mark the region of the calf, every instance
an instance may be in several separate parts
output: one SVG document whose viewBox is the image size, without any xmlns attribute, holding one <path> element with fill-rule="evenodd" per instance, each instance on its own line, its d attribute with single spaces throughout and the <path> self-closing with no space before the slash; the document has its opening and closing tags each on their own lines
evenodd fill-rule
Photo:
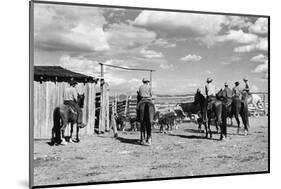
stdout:
<svg viewBox="0 0 281 189">
<path fill-rule="evenodd" d="M 124 131 L 125 127 L 125 125 L 126 117 L 122 115 L 118 114 L 115 116 L 115 119 L 118 131 L 119 130 Z"/>
<path fill-rule="evenodd" d="M 175 111 L 173 111 L 163 114 L 160 113 L 160 116 L 158 120 L 158 124 L 160 125 L 160 132 L 163 132 L 164 128 L 165 125 L 167 130 L 172 130 L 172 128 L 175 124 L 175 121 L 177 117 L 177 113 L 176 115 Z"/>
</svg>

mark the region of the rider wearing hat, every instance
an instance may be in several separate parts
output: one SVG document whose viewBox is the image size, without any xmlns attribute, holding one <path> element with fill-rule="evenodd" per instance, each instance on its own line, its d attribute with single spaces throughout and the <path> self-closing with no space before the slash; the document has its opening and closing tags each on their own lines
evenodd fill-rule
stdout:
<svg viewBox="0 0 281 189">
<path fill-rule="evenodd" d="M 231 89 L 228 87 L 228 83 L 226 82 L 225 81 L 224 86 L 225 88 L 223 89 L 222 94 L 223 97 L 225 102 L 226 102 L 226 105 L 230 105 L 232 100 L 233 93 Z"/>
<path fill-rule="evenodd" d="M 235 83 L 235 87 L 232 89 L 233 95 L 233 97 L 241 99 L 242 95 L 241 91 L 239 87 L 239 83 L 240 84 L 237 80 Z"/>
<path fill-rule="evenodd" d="M 205 91 L 206 97 L 209 99 L 207 100 L 212 100 L 216 98 L 215 86 L 212 84 L 213 79 L 209 78 L 208 77 L 206 82 L 208 83 L 205 85 Z"/>
<path fill-rule="evenodd" d="M 78 98 L 78 93 L 75 87 L 77 84 L 77 82 L 72 80 L 69 83 L 69 87 L 66 88 L 64 94 L 63 93 L 64 104 L 69 106 L 76 111 L 77 115 L 77 122 L 79 127 L 82 128 L 86 126 L 83 122 L 82 124 L 82 111 L 78 104 L 77 103 L 78 101 L 77 96 Z"/>
<path fill-rule="evenodd" d="M 206 79 L 207 84 L 205 86 L 205 91 L 207 102 L 207 109 L 205 110 L 203 110 L 203 119 L 206 120 L 207 120 L 207 110 L 210 110 L 212 107 L 216 99 L 216 96 L 215 87 L 212 83 L 213 79 L 211 78 L 207 78 L 207 81 Z"/>
<path fill-rule="evenodd" d="M 143 78 L 142 82 L 144 83 L 139 87 L 139 88 L 138 92 L 137 92 L 140 98 L 140 100 L 137 105 L 137 118 L 138 122 L 140 120 L 139 117 L 139 108 L 140 104 L 145 103 L 143 102 L 148 102 L 152 104 L 152 97 L 151 86 L 149 84 L 150 81 L 146 78 Z"/>
<path fill-rule="evenodd" d="M 248 79 L 244 78 L 243 79 L 243 80 L 245 84 L 245 88 L 242 90 L 245 91 L 247 93 L 249 93 L 250 89 Z"/>
</svg>

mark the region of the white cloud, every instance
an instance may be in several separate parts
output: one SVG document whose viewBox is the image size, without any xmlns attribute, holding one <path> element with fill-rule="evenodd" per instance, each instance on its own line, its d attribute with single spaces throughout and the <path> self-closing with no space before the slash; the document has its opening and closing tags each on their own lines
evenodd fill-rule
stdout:
<svg viewBox="0 0 281 189">
<path fill-rule="evenodd" d="M 172 48 L 177 46 L 176 43 L 169 43 L 166 39 L 160 38 L 156 40 L 150 45 L 153 45 L 165 48 Z"/>
<path fill-rule="evenodd" d="M 119 75 L 121 74 L 114 74 L 110 73 L 105 75 L 105 80 L 109 83 L 111 92 L 112 91 L 119 91 L 119 92 L 123 91 L 131 93 L 136 93 L 137 90 L 141 83 L 141 80 L 136 78 L 134 78 L 128 79 L 121 76 Z"/>
<path fill-rule="evenodd" d="M 229 61 L 223 61 L 221 62 L 220 63 L 220 64 L 225 65 L 230 65 L 232 63 Z"/>
<path fill-rule="evenodd" d="M 268 61 L 263 62 L 265 63 L 259 65 L 255 68 L 253 72 L 257 73 L 261 73 L 269 71 L 268 70 Z"/>
<path fill-rule="evenodd" d="M 209 75 L 212 74 L 213 74 L 213 72 L 209 70 L 206 70 L 205 73 Z"/>
<path fill-rule="evenodd" d="M 91 8 L 85 7 L 59 6 L 40 4 L 35 5 L 34 20 L 34 37 L 35 47 L 51 51 L 53 50 L 72 51 L 99 51 L 108 50 L 109 46 L 107 42 L 107 37 L 103 29 L 103 25 L 106 21 L 102 14 L 101 9 L 90 7 Z"/>
<path fill-rule="evenodd" d="M 203 58 L 201 56 L 193 54 L 190 54 L 186 56 L 181 58 L 180 60 L 182 61 L 193 62 L 197 62 L 201 60 Z"/>
<path fill-rule="evenodd" d="M 253 33 L 261 34 L 265 34 L 268 33 L 268 19 L 266 18 L 258 18 L 254 24 L 250 26 L 249 27 L 249 31 Z"/>
<path fill-rule="evenodd" d="M 149 58 L 163 58 L 164 57 L 162 53 L 163 52 L 157 52 L 152 50 L 142 49 L 140 52 L 144 57 Z"/>
<path fill-rule="evenodd" d="M 226 16 L 226 18 L 225 25 L 226 25 L 230 28 L 236 27 L 239 28 L 244 28 L 250 26 L 252 23 L 248 21 L 248 17 L 238 16 Z"/>
<path fill-rule="evenodd" d="M 147 44 L 155 40 L 156 38 L 156 33 L 152 31 L 147 30 L 143 28 L 134 27 L 134 26 L 127 24 L 122 23 L 118 24 L 114 24 L 110 25 L 108 29 L 106 29 L 106 33 L 110 44 L 112 46 L 116 49 L 125 48 L 132 46 L 136 44 L 142 45 L 143 44 Z"/>
<path fill-rule="evenodd" d="M 97 61 L 93 61 L 80 56 L 78 57 L 71 57 L 68 55 L 64 55 L 60 58 L 59 63 L 59 65 L 65 68 L 75 72 L 81 73 L 87 75 L 94 76 L 94 77 L 98 75 L 96 73 L 100 71 L 100 66 Z"/>
<path fill-rule="evenodd" d="M 165 69 L 170 69 L 174 67 L 172 64 L 160 64 L 160 68 Z"/>
<path fill-rule="evenodd" d="M 242 53 L 247 52 L 251 52 L 257 50 L 268 51 L 268 39 L 266 38 L 259 38 L 258 42 L 256 43 L 251 44 L 247 45 L 241 46 L 234 48 L 234 52 Z"/>
<path fill-rule="evenodd" d="M 228 31 L 228 34 L 224 35 L 223 35 L 216 37 L 216 40 L 219 42 L 231 41 L 241 43 L 253 43 L 258 41 L 258 36 L 254 34 L 246 33 L 245 33 L 241 30 L 232 30 Z"/>
<path fill-rule="evenodd" d="M 250 61 L 259 62 L 264 62 L 268 60 L 268 59 L 265 55 L 261 54 L 257 55 L 251 58 Z"/>
<path fill-rule="evenodd" d="M 163 29 L 170 30 L 171 28 L 176 29 L 182 28 L 187 29 L 193 30 L 195 32 L 200 35 L 215 34 L 216 34 L 221 30 L 221 26 L 224 21 L 225 23 L 225 16 L 221 15 L 209 15 L 205 14 L 185 13 L 168 12 L 152 11 L 142 11 L 137 17 L 134 22 L 134 24 L 142 26 L 155 27 L 160 27 Z"/>
</svg>

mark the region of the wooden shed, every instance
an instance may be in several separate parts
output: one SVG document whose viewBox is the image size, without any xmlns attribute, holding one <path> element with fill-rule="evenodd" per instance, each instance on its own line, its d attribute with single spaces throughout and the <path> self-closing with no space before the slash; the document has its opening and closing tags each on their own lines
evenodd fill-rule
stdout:
<svg viewBox="0 0 281 189">
<path fill-rule="evenodd" d="M 63 103 L 63 95 L 64 91 L 69 84 L 67 83 L 71 80 L 78 81 L 77 89 L 79 93 L 84 93 L 85 95 L 84 108 L 82 109 L 83 113 L 83 122 L 87 123 L 87 127 L 80 130 L 81 135 L 94 134 L 95 118 L 95 95 L 97 79 L 92 77 L 88 76 L 65 69 L 59 66 L 34 66 L 34 79 L 33 83 L 34 91 L 34 132 L 34 139 L 47 139 L 51 138 L 51 132 L 53 125 L 53 112 L 55 108 Z M 69 127 L 66 131 L 67 136 L 69 132 Z"/>
</svg>

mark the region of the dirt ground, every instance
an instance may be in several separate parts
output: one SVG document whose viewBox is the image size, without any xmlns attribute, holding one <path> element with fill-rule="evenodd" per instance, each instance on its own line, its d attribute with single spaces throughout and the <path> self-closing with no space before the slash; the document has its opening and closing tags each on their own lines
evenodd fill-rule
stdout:
<svg viewBox="0 0 281 189">
<path fill-rule="evenodd" d="M 236 134 L 237 126 L 229 126 L 227 130 L 228 134 L 228 139 L 224 141 L 219 141 L 219 134 L 214 134 L 212 139 L 207 139 L 203 138 L 205 134 L 198 132 L 196 123 L 184 123 L 180 124 L 178 129 L 164 134 L 154 130 L 152 134 L 152 146 L 143 146 L 139 145 L 140 132 L 127 132 L 119 133 L 119 138 L 115 139 L 112 132 L 102 135 L 82 136 L 79 143 L 70 143 L 65 146 L 49 146 L 46 141 L 34 141 L 34 185 L 43 185 L 94 182 L 158 178 L 189 176 L 219 174 L 228 173 L 255 172 L 268 170 L 268 117 L 260 117 L 258 118 L 250 118 L 250 130 L 248 136 L 241 135 Z M 214 126 L 211 130 L 215 131 Z"/>
</svg>

